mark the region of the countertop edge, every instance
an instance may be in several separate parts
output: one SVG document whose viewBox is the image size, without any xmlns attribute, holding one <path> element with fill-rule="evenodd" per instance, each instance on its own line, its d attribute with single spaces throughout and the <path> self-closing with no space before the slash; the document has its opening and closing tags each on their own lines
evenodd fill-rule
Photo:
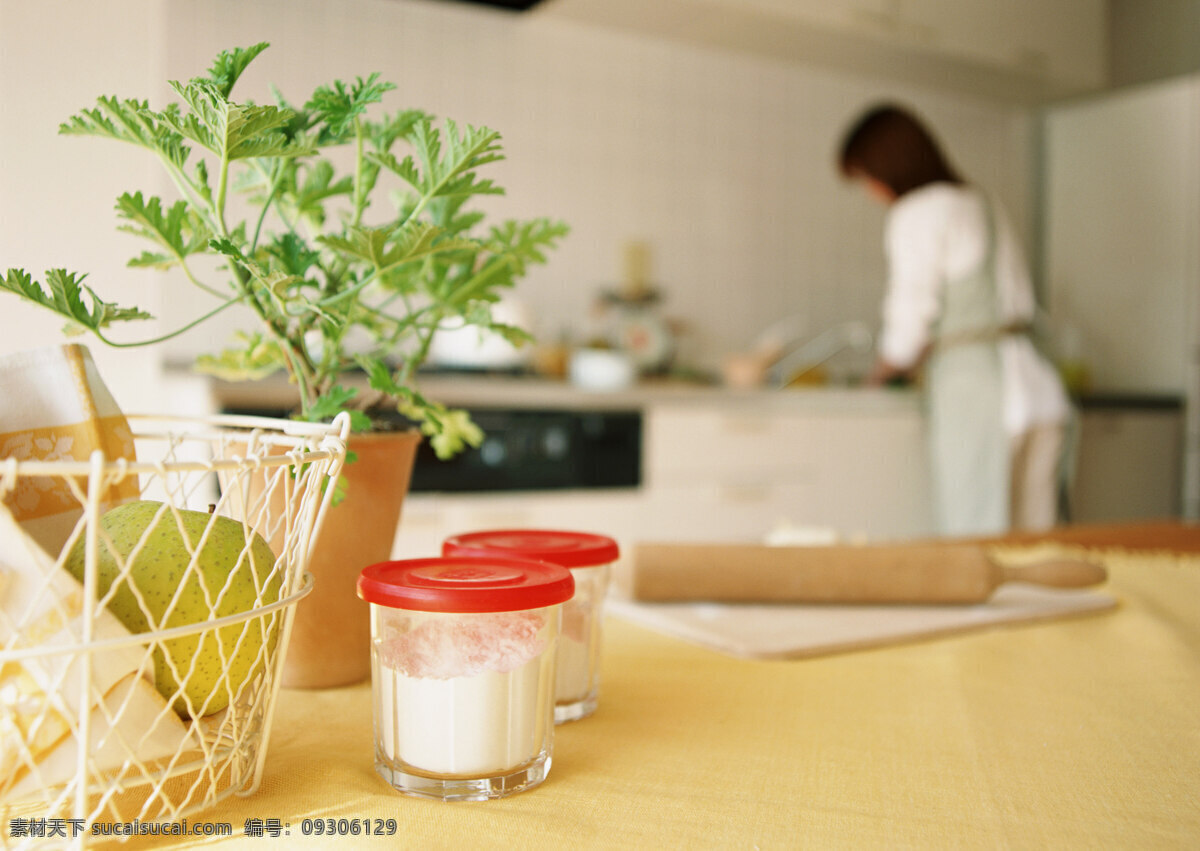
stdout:
<svg viewBox="0 0 1200 851">
<path fill-rule="evenodd" d="M 652 408 L 714 407 L 731 412 L 809 412 L 883 414 L 920 411 L 920 394 L 914 390 L 840 387 L 818 387 L 781 390 L 759 389 L 738 389 L 662 381 L 646 381 L 626 389 L 607 392 L 582 390 L 560 380 L 501 376 L 436 376 L 418 377 L 417 387 L 425 397 L 453 407 L 558 410 L 645 411 Z M 281 376 L 256 381 L 234 382 L 208 378 L 213 399 L 220 408 L 256 409 L 288 408 L 295 400 L 295 389 Z M 350 374 L 343 383 L 350 387 L 367 388 L 366 376 Z"/>
</svg>

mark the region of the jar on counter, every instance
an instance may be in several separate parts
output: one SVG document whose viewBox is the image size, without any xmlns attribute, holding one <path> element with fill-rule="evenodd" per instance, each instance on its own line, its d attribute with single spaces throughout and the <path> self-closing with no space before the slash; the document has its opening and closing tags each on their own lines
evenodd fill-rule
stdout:
<svg viewBox="0 0 1200 851">
<path fill-rule="evenodd" d="M 574 581 L 569 569 L 549 563 L 511 558 L 466 558 L 458 557 L 383 562 L 363 569 L 358 581 L 358 595 L 370 604 L 376 767 L 382 777 L 401 793 L 450 801 L 500 798 L 538 785 L 546 776 L 552 763 L 555 654 L 563 606 L 574 594 Z"/>
<path fill-rule="evenodd" d="M 575 581 L 575 595 L 564 607 L 558 653 L 554 718 L 557 724 L 580 719 L 592 714 L 597 709 L 600 680 L 600 655 L 603 619 L 602 609 L 609 582 L 611 566 L 619 557 L 619 547 L 613 539 L 602 535 L 569 531 L 529 529 L 508 529 L 483 531 L 453 536 L 443 542 L 443 555 L 451 556 L 521 557 L 553 563 L 570 569 Z"/>
</svg>

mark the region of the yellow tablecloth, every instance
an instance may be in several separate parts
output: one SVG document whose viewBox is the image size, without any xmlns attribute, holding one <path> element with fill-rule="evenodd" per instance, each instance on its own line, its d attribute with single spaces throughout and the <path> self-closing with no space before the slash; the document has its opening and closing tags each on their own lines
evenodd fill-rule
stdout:
<svg viewBox="0 0 1200 851">
<path fill-rule="evenodd" d="M 505 800 L 451 805 L 400 797 L 373 772 L 370 686 L 320 692 L 283 691 L 277 711 L 264 781 L 255 796 L 228 801 L 192 820 L 231 822 L 236 836 L 214 843 L 221 848 L 795 848 L 1200 848 L 1200 557 L 1112 555 L 1109 588 L 1122 604 L 1112 613 L 802 661 L 753 662 L 726 657 L 610 619 L 607 624 L 601 709 L 589 719 L 557 728 L 553 768 L 543 786 Z M 304 837 L 300 826 L 305 818 L 397 819 L 394 837 Z M 277 839 L 242 835 L 246 819 L 279 819 L 289 835 Z M 138 847 L 197 847 L 199 839 Z"/>
</svg>

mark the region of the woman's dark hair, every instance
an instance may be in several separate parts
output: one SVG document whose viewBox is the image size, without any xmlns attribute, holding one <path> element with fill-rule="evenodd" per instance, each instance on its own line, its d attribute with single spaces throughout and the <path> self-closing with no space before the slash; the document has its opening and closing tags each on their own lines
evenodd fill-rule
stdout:
<svg viewBox="0 0 1200 851">
<path fill-rule="evenodd" d="M 868 111 L 846 133 L 840 149 L 839 168 L 845 177 L 869 176 L 887 186 L 899 197 L 926 184 L 942 181 L 957 184 L 964 183 L 949 165 L 931 134 L 914 115 L 897 106 L 883 105 Z"/>
</svg>

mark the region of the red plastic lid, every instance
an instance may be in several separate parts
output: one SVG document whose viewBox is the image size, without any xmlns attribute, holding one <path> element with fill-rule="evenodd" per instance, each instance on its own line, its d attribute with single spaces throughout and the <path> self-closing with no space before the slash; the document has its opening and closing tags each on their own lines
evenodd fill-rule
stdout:
<svg viewBox="0 0 1200 851">
<path fill-rule="evenodd" d="M 395 608 L 433 612 L 467 613 L 517 611 L 544 607 L 565 602 L 574 595 L 574 580 L 569 570 L 559 565 L 527 559 L 503 558 L 456 557 L 415 559 L 383 562 L 366 567 L 361 573 L 357 583 L 358 596 L 368 602 Z"/>
<path fill-rule="evenodd" d="M 528 529 L 482 531 L 453 536 L 444 541 L 442 551 L 445 556 L 475 556 L 482 555 L 536 559 L 568 567 L 587 567 L 612 563 L 619 557 L 619 548 L 614 540 L 605 536 L 580 532 Z"/>
</svg>

